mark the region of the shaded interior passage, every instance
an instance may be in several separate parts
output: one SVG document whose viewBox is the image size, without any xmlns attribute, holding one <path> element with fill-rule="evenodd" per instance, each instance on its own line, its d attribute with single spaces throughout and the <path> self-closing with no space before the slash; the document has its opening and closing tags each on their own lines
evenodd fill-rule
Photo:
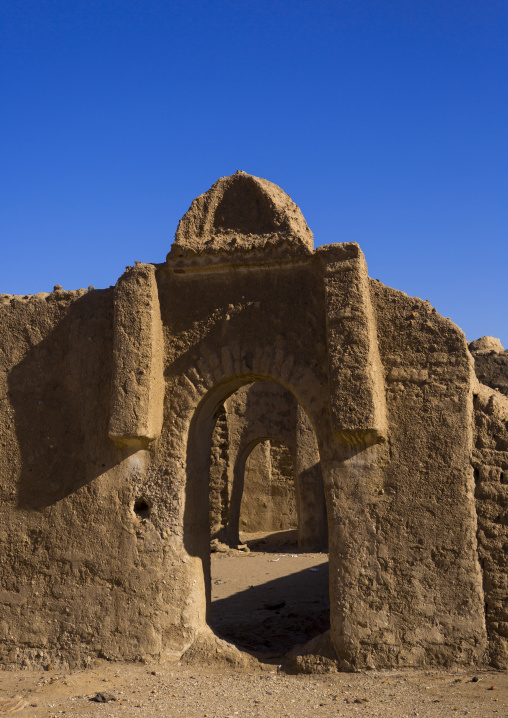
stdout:
<svg viewBox="0 0 508 718">
<path fill-rule="evenodd" d="M 327 554 L 318 552 L 326 550 L 326 519 L 322 479 L 316 439 L 310 423 L 293 395 L 274 381 L 248 383 L 216 405 L 211 436 L 209 470 L 209 521 L 212 553 L 208 621 L 217 634 L 247 651 L 275 657 L 286 653 L 296 644 L 303 644 L 329 628 L 329 591 Z"/>
<path fill-rule="evenodd" d="M 211 626 L 218 635 L 245 650 L 268 657 L 285 654 L 295 645 L 304 643 L 329 628 L 329 602 L 328 555 L 323 553 L 302 553 L 297 549 L 297 531 L 286 531 L 269 534 L 242 534 L 241 539 L 250 547 L 250 553 L 231 555 L 213 554 L 211 562 L 212 599 L 210 619 Z"/>
<path fill-rule="evenodd" d="M 327 521 L 319 451 L 315 434 L 308 418 L 292 393 L 273 381 L 259 381 L 244 385 L 217 404 L 210 415 L 213 421 L 208 468 L 209 483 L 208 504 L 211 537 L 235 548 L 240 544 L 239 532 L 278 531 L 298 527 L 298 544 L 302 550 L 318 551 L 327 549 Z"/>
</svg>

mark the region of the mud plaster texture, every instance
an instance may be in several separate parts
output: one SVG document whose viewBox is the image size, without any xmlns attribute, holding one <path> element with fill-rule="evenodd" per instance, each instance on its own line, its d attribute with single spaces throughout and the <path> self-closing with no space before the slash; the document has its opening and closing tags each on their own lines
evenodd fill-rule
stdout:
<svg viewBox="0 0 508 718">
<path fill-rule="evenodd" d="M 506 668 L 508 661 L 508 437 L 508 367 L 507 356 L 499 341 L 488 336 L 470 343 L 470 349 L 474 356 L 478 377 L 484 384 L 479 384 L 474 396 L 475 432 L 473 460 L 476 488 L 475 492 L 478 521 L 478 552 L 483 571 L 483 580 L 487 629 L 489 637 L 491 663 L 498 668 Z"/>
<path fill-rule="evenodd" d="M 222 179 L 194 201 L 179 226 L 165 264 L 135 264 L 112 289 L 1 297 L 0 343 L 1 412 L 0 513 L 0 657 L 4 666 L 82 666 L 97 658 L 160 661 L 216 650 L 217 642 L 207 624 L 210 608 L 210 482 L 213 433 L 221 420 L 225 450 L 222 479 L 211 484 L 227 504 L 220 526 L 236 526 L 231 515 L 241 507 L 242 466 L 249 443 L 282 438 L 273 434 L 269 408 L 257 416 L 258 427 L 248 440 L 244 417 L 227 424 L 228 400 L 244 386 L 270 383 L 293 396 L 293 443 L 281 439 L 293 456 L 299 527 L 318 515 L 324 494 L 329 553 L 330 633 L 321 642 L 339 669 L 474 665 L 487 661 L 508 668 L 506 537 L 506 408 L 503 396 L 479 383 L 463 332 L 428 304 L 370 279 L 361 249 L 353 243 L 312 247 L 312 235 L 296 205 L 274 184 L 242 173 Z"/>
</svg>

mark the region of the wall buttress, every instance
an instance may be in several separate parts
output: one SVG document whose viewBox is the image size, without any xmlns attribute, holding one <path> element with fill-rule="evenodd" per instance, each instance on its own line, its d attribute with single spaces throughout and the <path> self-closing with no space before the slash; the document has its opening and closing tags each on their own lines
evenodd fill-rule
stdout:
<svg viewBox="0 0 508 718">
<path fill-rule="evenodd" d="M 364 255 L 356 243 L 321 246 L 316 251 L 322 263 L 325 294 L 325 305 L 332 423 L 337 437 L 342 443 L 360 446 L 366 446 L 384 441 L 387 435 L 386 401 L 383 370 L 379 354 L 375 318 L 370 296 L 368 272 Z"/>
<path fill-rule="evenodd" d="M 119 445 L 144 447 L 161 433 L 164 392 L 163 359 L 163 336 L 158 293 L 154 266 L 149 264 L 138 264 L 118 279 L 115 290 L 113 380 L 109 429 L 109 437 Z"/>
</svg>

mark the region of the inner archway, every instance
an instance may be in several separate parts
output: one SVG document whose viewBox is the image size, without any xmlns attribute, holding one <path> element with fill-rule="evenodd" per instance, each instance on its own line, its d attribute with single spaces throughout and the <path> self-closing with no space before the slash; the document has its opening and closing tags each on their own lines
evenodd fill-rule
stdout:
<svg viewBox="0 0 508 718">
<path fill-rule="evenodd" d="M 226 401 L 215 408 L 209 460 L 209 521 L 212 538 L 216 538 L 234 548 L 241 544 L 240 531 L 273 531 L 297 528 L 299 548 L 313 551 L 325 549 L 327 545 L 327 520 L 320 458 L 316 435 L 306 413 L 292 393 L 275 381 L 257 381 L 246 384 L 229 395 Z"/>
<path fill-rule="evenodd" d="M 292 531 L 296 534 L 298 523 L 296 480 L 292 453 L 288 446 L 274 439 L 266 439 L 252 445 L 245 462 L 243 488 L 239 523 L 240 537 L 245 543 L 245 533 Z"/>
</svg>

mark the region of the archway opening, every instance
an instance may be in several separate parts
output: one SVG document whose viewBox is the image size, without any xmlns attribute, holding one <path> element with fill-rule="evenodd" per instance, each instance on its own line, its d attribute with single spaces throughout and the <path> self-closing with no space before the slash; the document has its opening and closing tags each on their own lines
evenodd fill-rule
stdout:
<svg viewBox="0 0 508 718">
<path fill-rule="evenodd" d="M 259 381 L 241 387 L 215 408 L 209 455 L 209 519 L 211 546 L 208 623 L 218 635 L 243 649 L 265 658 L 282 656 L 296 644 L 305 643 L 329 627 L 328 557 L 326 543 L 326 515 L 317 441 L 310 423 L 293 394 L 274 382 Z"/>
</svg>

